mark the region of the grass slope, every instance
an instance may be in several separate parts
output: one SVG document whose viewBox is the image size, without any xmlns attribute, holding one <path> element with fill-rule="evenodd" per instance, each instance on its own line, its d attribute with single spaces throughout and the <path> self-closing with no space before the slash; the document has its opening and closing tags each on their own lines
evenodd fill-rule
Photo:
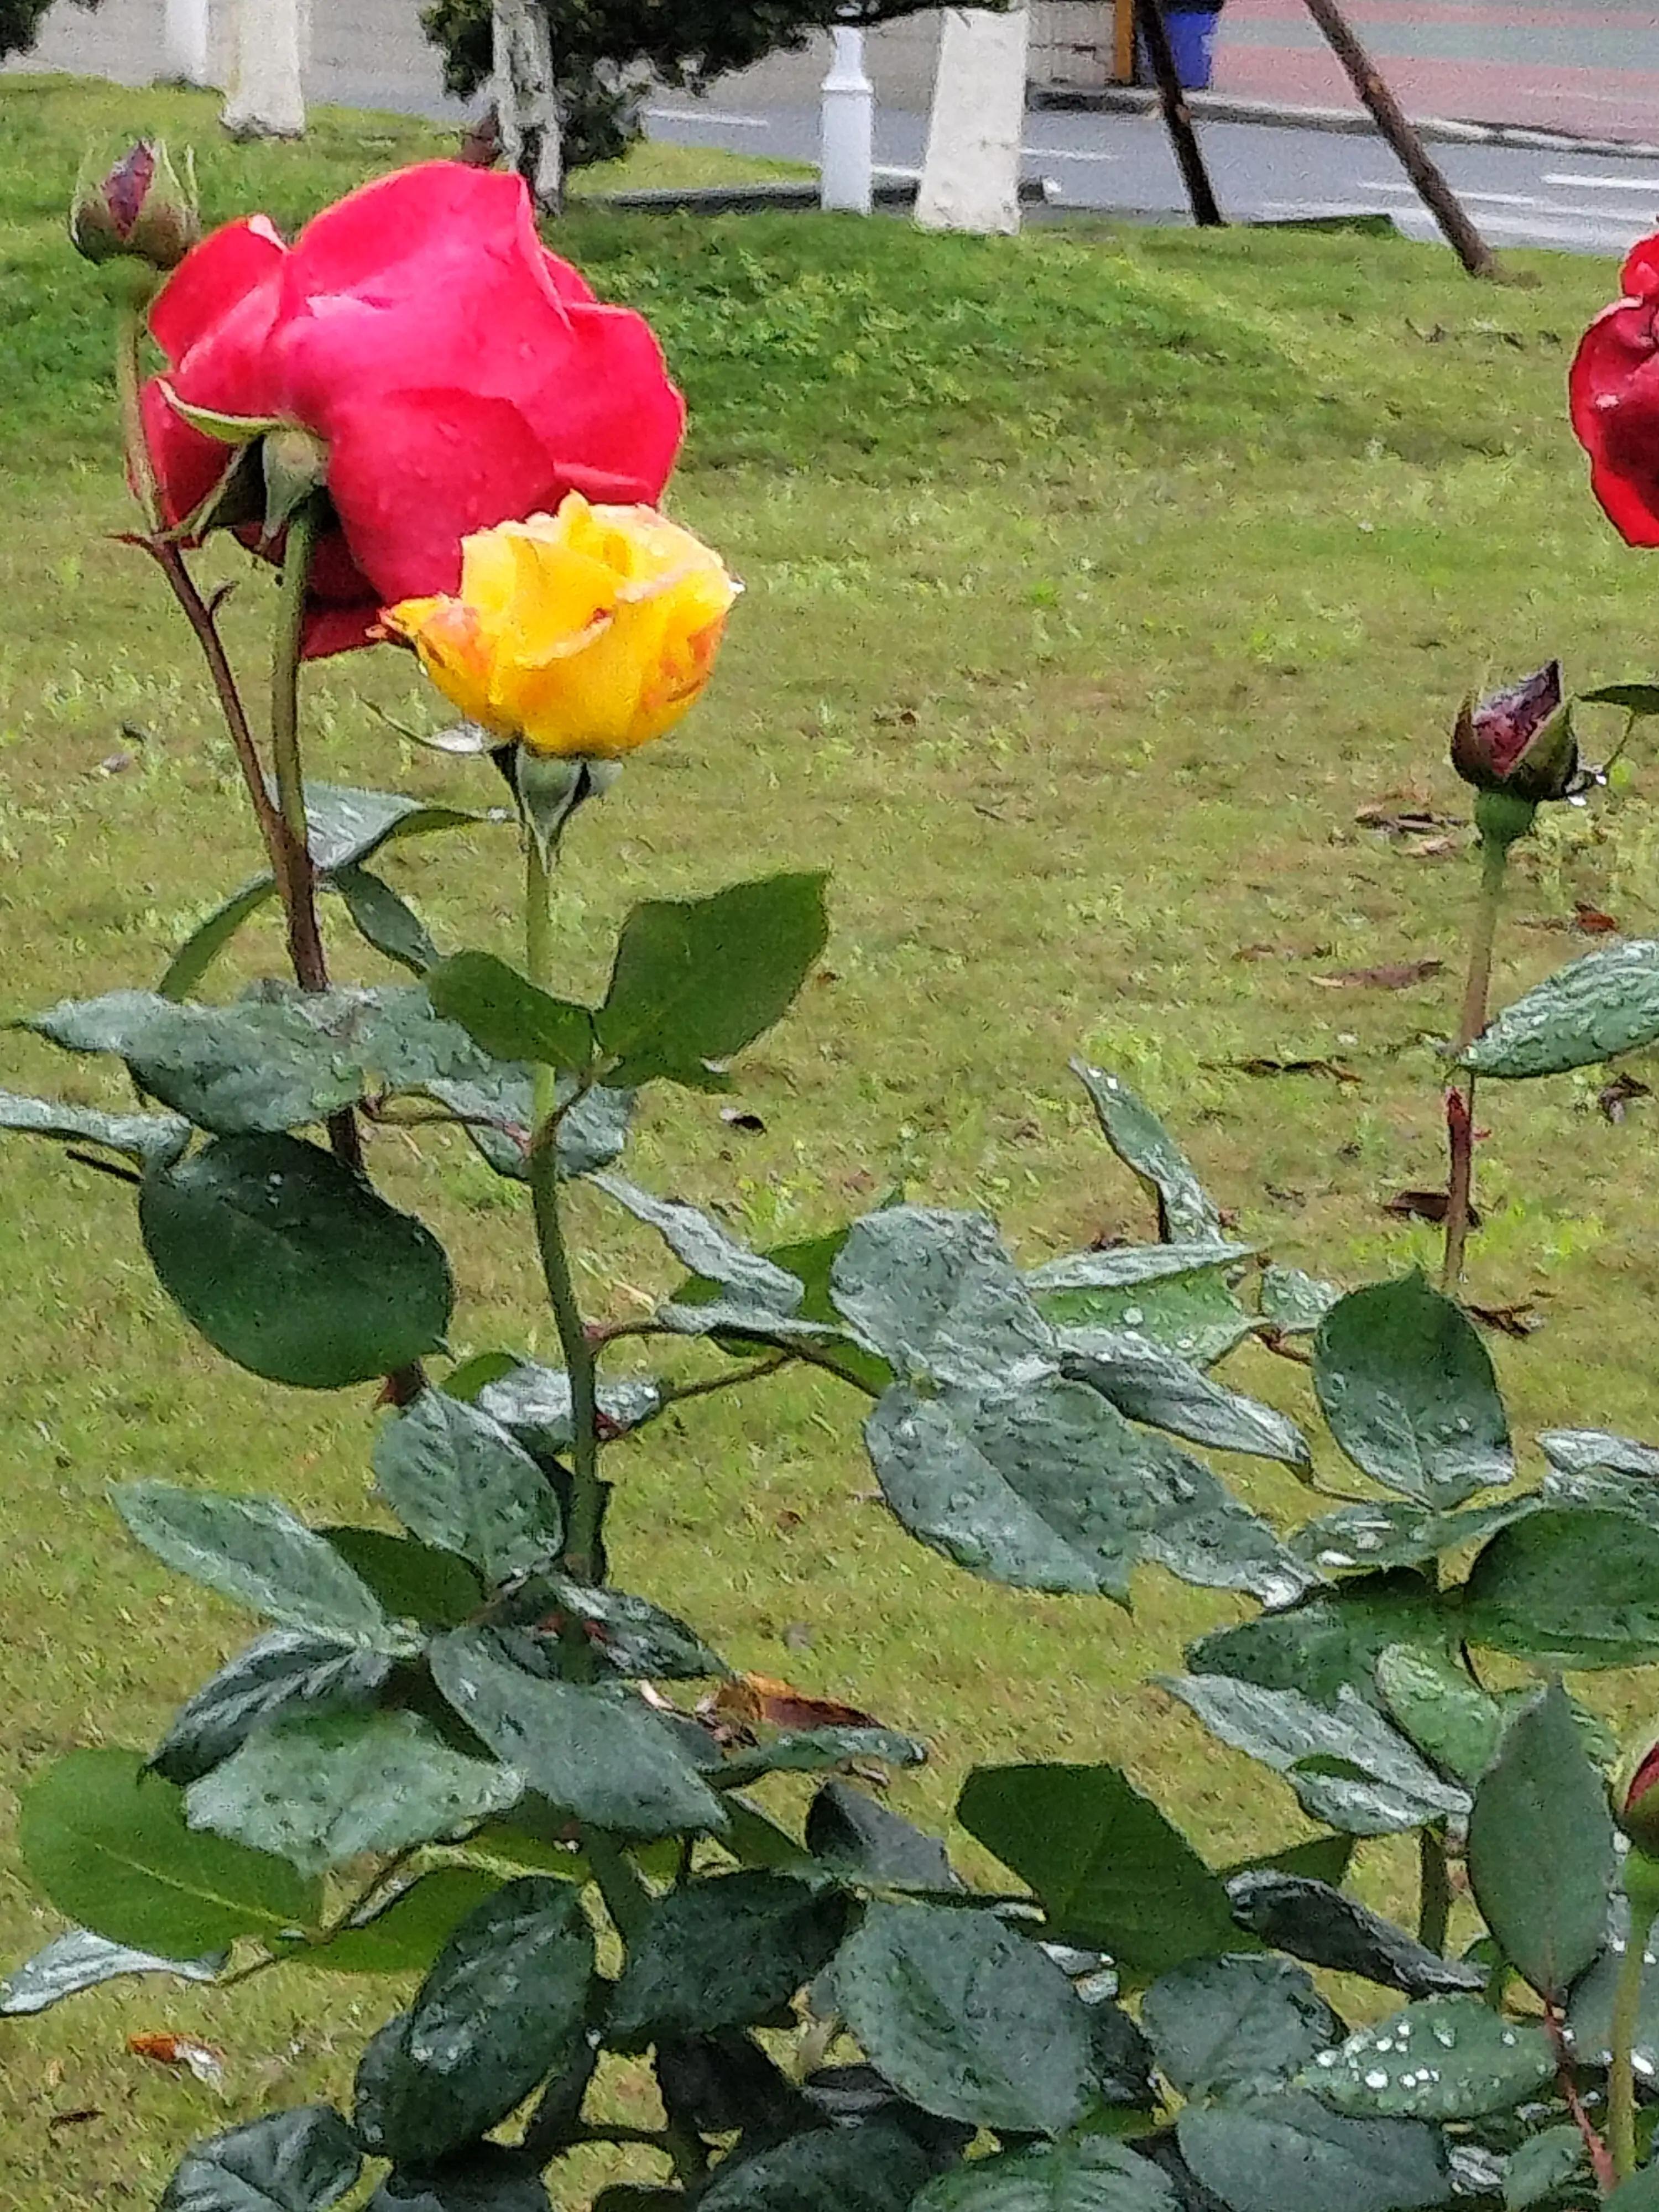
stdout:
<svg viewBox="0 0 1659 2212">
<path fill-rule="evenodd" d="M 1354 819 L 1385 793 L 1461 814 L 1443 743 L 1461 694 L 1561 652 L 1575 686 L 1644 672 L 1653 574 L 1601 522 L 1564 417 L 1565 362 L 1612 273 L 1589 261 L 1517 255 L 1533 289 L 1474 288 L 1440 252 L 1337 236 L 1090 230 L 981 243 L 842 220 L 623 218 L 577 211 L 559 238 L 605 293 L 653 315 L 691 399 L 694 434 L 674 499 L 750 584 L 711 701 L 580 826 L 561 874 L 558 917 L 574 988 L 592 987 L 628 903 L 789 866 L 834 869 L 836 938 L 799 1011 L 743 1064 L 739 1099 L 765 1128 L 734 1129 L 708 1099 L 652 1103 L 635 1170 L 769 1239 L 828 1226 L 901 1180 L 917 1198 L 995 1206 L 1029 1257 L 1148 1227 L 1141 1195 L 1099 1146 L 1063 1065 L 1074 1048 L 1121 1068 L 1172 1117 L 1241 1231 L 1285 1260 L 1355 1281 L 1427 1250 L 1382 1201 L 1439 1173 L 1436 1060 L 1473 869 L 1456 850 L 1417 854 Z M 187 929 L 256 864 L 225 744 L 157 584 L 123 547 L 102 304 L 61 240 L 61 211 L 86 134 L 146 125 L 197 140 L 210 216 L 263 206 L 289 225 L 343 187 L 437 143 L 423 125 L 325 114 L 303 149 L 227 147 L 204 99 L 0 81 L 0 930 L 8 1008 L 153 977 Z M 984 1587 L 902 1539 L 872 1501 L 853 1405 L 825 1380 L 685 1407 L 618 1466 L 616 1570 L 702 1623 L 734 1661 L 848 1698 L 933 1740 L 937 1761 L 898 1801 L 936 1817 L 975 1759 L 1121 1758 L 1219 1860 L 1299 1832 L 1293 1802 L 1137 1685 L 1227 1604 L 1147 1577 L 1133 1613 Z M 0 1224 L 7 1787 L 73 1741 L 140 1741 L 247 1625 L 125 1547 L 104 1499 L 109 1480 L 142 1474 L 276 1492 L 322 1519 L 362 1510 L 370 1407 L 276 1393 L 226 1370 L 178 1322 L 149 1278 L 123 1191 L 20 1140 L 6 1148 Z M 3 2029 L 0 2207 L 59 2212 L 151 2202 L 185 2139 L 272 2104 L 333 2094 L 396 1992 L 368 1981 L 314 1990 L 294 1967 L 230 2000 L 140 1986 Z M 1517 1419 L 1652 1428 L 1649 1326 L 1656 1271 L 1645 1107 L 1609 1127 L 1587 1080 L 1487 1091 L 1476 1296 L 1539 1303 L 1548 1328 L 1497 1352 Z M 447 1237 L 461 1281 L 457 1349 L 551 1346 L 535 1304 L 523 1209 L 460 1145 L 384 1136 L 375 1167 Z M 1622 793 L 1525 849 L 1505 980 L 1529 980 L 1575 948 L 1559 927 L 1583 898 L 1644 934 L 1659 922 L 1650 757 Z M 308 679 L 316 771 L 490 804 L 488 774 L 417 752 L 368 709 L 434 726 L 441 713 L 389 653 L 328 664 Z M 411 846 L 387 866 L 447 940 L 512 947 L 515 856 L 500 832 Z M 580 1200 L 590 1306 L 620 1314 L 671 1275 L 658 1250 Z M 227 2045 L 226 2097 L 126 2056 L 128 2032 L 165 2027 Z M 9 1040 L 5 1082 L 109 1097 L 100 1071 Z M 0 1845 L 0 1959 L 20 1956 L 51 1929 Z M 1448 975 L 1401 992 L 1320 986 L 1344 968 L 1441 957 Z M 224 556 L 238 649 L 257 652 L 270 586 Z M 1292 1413 L 1305 1403 L 1300 1373 L 1258 1355 L 1235 1371 Z M 1260 1058 L 1340 1060 L 1358 1079 L 1243 1073 Z M 1306 1510 L 1287 1479 L 1243 1474 L 1255 1499 L 1291 1518 Z M 278 960 L 270 936 L 249 938 L 240 973 Z"/>
</svg>

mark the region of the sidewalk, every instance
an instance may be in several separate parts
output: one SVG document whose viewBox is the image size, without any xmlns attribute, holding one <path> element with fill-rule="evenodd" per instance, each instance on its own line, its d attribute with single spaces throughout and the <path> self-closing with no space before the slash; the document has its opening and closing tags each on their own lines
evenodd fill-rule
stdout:
<svg viewBox="0 0 1659 2212">
<path fill-rule="evenodd" d="M 1555 8 L 1516 4 L 1508 0 L 1352 0 L 1349 18 L 1408 113 L 1565 131 L 1596 137 L 1659 141 L 1659 13 L 1643 4 Z M 1230 96 L 1316 106 L 1356 106 L 1347 80 L 1299 0 L 1226 0 L 1217 50 L 1213 90 Z"/>
</svg>

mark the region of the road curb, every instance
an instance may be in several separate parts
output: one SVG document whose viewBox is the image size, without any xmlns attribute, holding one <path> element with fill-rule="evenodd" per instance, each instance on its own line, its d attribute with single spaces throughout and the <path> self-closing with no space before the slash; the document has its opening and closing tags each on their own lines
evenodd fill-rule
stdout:
<svg viewBox="0 0 1659 2212">
<path fill-rule="evenodd" d="M 1605 158 L 1659 161 L 1659 143 L 1613 140 L 1514 125 L 1494 125 L 1433 117 L 1415 117 L 1413 124 L 1424 140 L 1449 143 L 1500 146 Z M 1229 94 L 1193 92 L 1187 101 L 1195 120 L 1238 123 L 1377 137 L 1376 126 L 1364 111 L 1242 99 Z M 1029 105 L 1035 111 L 1156 113 L 1158 105 L 1157 93 L 1142 88 L 1112 87 L 1093 91 L 1033 90 Z"/>
<path fill-rule="evenodd" d="M 817 210 L 821 189 L 817 177 L 701 187 L 660 187 L 579 197 L 579 204 L 585 208 L 621 211 L 684 212 L 709 214 L 764 210 Z M 920 192 L 921 172 L 885 168 L 877 172 L 872 197 L 878 210 L 905 211 L 914 208 Z M 1026 207 L 1046 207 L 1054 204 L 1056 189 L 1045 179 L 1027 177 L 1019 180 L 1019 200 Z"/>
</svg>

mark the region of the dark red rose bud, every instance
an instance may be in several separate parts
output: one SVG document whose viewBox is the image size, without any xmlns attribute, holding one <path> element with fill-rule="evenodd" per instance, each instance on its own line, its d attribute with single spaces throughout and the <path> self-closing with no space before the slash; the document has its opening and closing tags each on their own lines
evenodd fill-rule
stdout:
<svg viewBox="0 0 1659 2212">
<path fill-rule="evenodd" d="M 1627 1756 L 1614 1780 L 1615 1818 L 1623 1831 L 1638 1848 L 1650 1857 L 1659 1857 L 1659 1741 Z"/>
<path fill-rule="evenodd" d="M 1560 663 L 1553 661 L 1530 677 L 1476 703 L 1466 701 L 1458 716 L 1451 744 L 1451 763 L 1461 778 L 1483 792 L 1501 792 L 1529 804 L 1566 797 L 1577 771 L 1577 754 L 1570 712 L 1563 699 Z"/>
<path fill-rule="evenodd" d="M 100 178 L 84 168 L 70 209 L 70 228 L 72 241 L 82 256 L 97 264 L 122 257 L 142 261 L 165 273 L 176 266 L 200 238 L 200 227 L 191 161 L 186 156 L 182 183 L 161 143 L 140 140 Z"/>
</svg>

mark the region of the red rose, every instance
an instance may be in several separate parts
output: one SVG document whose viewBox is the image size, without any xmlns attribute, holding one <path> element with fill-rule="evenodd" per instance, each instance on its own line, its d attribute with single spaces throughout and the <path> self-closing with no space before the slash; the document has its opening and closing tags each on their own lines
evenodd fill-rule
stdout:
<svg viewBox="0 0 1659 2212">
<path fill-rule="evenodd" d="M 384 605 L 459 589 L 464 536 L 557 506 L 571 489 L 603 503 L 653 504 L 660 495 L 684 434 L 684 409 L 649 325 L 631 311 L 598 304 L 580 273 L 542 247 L 522 180 L 434 161 L 363 187 L 313 220 L 289 248 L 263 215 L 223 227 L 191 252 L 154 301 L 149 324 L 180 400 L 223 414 L 285 419 L 313 433 L 328 447 L 327 486 L 337 523 L 320 538 L 313 566 L 303 650 L 311 658 L 365 644 Z M 169 524 L 192 514 L 226 470 L 228 450 L 185 422 L 155 380 L 143 392 L 143 421 Z"/>
<path fill-rule="evenodd" d="M 1637 245 L 1626 262 L 1621 280 L 1626 295 L 1603 310 L 1583 336 L 1572 364 L 1569 380 L 1572 427 L 1591 458 L 1593 491 L 1616 528 L 1629 544 L 1647 547 L 1659 545 L 1659 336 L 1655 326 L 1659 310 L 1659 236 Z"/>
</svg>

